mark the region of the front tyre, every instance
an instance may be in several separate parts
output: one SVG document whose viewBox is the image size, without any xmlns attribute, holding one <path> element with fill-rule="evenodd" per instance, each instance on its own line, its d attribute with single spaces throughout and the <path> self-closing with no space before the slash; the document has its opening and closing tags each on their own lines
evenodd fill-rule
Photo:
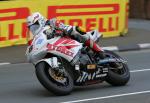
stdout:
<svg viewBox="0 0 150 103">
<path fill-rule="evenodd" d="M 55 72 L 54 69 L 53 69 L 45 62 L 41 62 L 37 64 L 36 67 L 36 75 L 41 84 L 48 90 L 55 94 L 56 95 L 66 95 L 70 94 L 73 88 L 73 80 L 69 73 L 65 70 L 65 75 L 63 75 L 63 76 Z"/>
<path fill-rule="evenodd" d="M 126 63 L 118 63 L 118 67 L 113 67 L 113 65 L 111 65 L 109 71 L 108 69 L 108 74 L 106 78 L 106 82 L 107 82 L 112 85 L 115 86 L 122 86 L 127 84 L 130 78 L 130 74 L 129 69 Z M 112 58 L 123 59 L 121 57 L 113 52 L 109 51 L 105 51 L 107 56 L 108 57 Z"/>
</svg>

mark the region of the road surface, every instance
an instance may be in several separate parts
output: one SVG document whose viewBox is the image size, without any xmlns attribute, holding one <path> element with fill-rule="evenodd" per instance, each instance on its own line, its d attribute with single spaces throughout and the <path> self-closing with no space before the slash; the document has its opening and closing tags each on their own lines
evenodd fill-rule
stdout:
<svg viewBox="0 0 150 103">
<path fill-rule="evenodd" d="M 118 87 L 114 87 L 104 82 L 104 83 L 86 87 L 76 87 L 72 93 L 73 94 L 71 94 L 67 96 L 56 96 L 50 93 L 41 86 L 35 75 L 35 71 L 34 67 L 30 64 L 26 63 L 14 64 L 4 65 L 0 65 L 0 103 L 63 103 L 81 103 L 79 102 L 88 103 L 150 103 L 150 54 L 150 50 L 144 50 L 142 51 L 123 52 L 119 53 L 119 54 L 129 61 L 128 62 L 131 74 L 131 78 L 129 82 L 126 86 Z"/>
</svg>

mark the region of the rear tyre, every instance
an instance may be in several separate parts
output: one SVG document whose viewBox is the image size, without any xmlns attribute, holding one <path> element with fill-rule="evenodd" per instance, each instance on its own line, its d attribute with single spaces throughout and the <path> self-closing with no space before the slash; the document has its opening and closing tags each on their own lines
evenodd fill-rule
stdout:
<svg viewBox="0 0 150 103">
<path fill-rule="evenodd" d="M 118 67 L 112 68 L 114 69 L 109 69 L 108 74 L 106 78 L 106 82 L 107 82 L 112 85 L 115 86 L 122 86 L 127 84 L 130 78 L 130 74 L 129 69 L 127 65 L 128 64 L 122 63 L 118 64 L 121 66 L 117 68 Z M 107 56 L 109 56 L 115 58 L 122 59 L 120 56 L 110 51 L 105 51 Z"/>
<path fill-rule="evenodd" d="M 55 94 L 56 95 L 66 95 L 70 94 L 72 90 L 74 85 L 73 84 L 73 80 L 69 73 L 68 73 L 65 68 L 65 76 L 63 78 L 59 76 L 56 78 L 56 74 L 53 75 L 55 76 L 51 76 L 50 73 L 51 71 L 51 74 L 53 69 L 45 62 L 41 62 L 37 64 L 36 67 L 36 75 L 41 84 L 48 90 Z M 61 79 L 66 81 L 63 83 L 58 82 L 60 80 L 61 82 Z M 58 81 L 55 80 L 54 78 L 58 79 Z M 53 72 L 54 74 L 54 71 Z"/>
</svg>

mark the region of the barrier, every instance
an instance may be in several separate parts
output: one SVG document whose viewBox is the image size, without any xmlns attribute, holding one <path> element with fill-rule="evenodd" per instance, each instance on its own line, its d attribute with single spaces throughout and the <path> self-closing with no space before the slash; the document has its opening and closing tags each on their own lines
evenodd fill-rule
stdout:
<svg viewBox="0 0 150 103">
<path fill-rule="evenodd" d="M 55 17 L 56 17 L 66 24 L 73 25 L 78 25 L 84 27 L 88 31 L 95 29 L 97 29 L 104 34 L 104 37 L 112 37 L 122 35 L 126 33 L 127 33 L 128 27 L 128 1 L 130 0 L 102 0 L 104 1 L 98 0 L 85 0 L 87 1 L 81 0 L 64 0 L 63 2 L 60 0 L 51 1 L 49 0 L 34 0 L 30 1 L 24 0 L 17 0 L 15 1 L 6 1 L 0 2 L 0 47 L 9 46 L 13 45 L 26 44 L 27 42 L 27 38 L 26 31 L 27 33 L 26 22 L 26 17 L 32 13 L 37 11 L 39 12 L 49 19 Z"/>
</svg>

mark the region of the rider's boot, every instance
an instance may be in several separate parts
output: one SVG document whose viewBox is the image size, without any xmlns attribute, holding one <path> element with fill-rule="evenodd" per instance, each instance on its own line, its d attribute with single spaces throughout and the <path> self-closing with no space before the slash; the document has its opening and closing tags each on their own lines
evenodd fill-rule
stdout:
<svg viewBox="0 0 150 103">
<path fill-rule="evenodd" d="M 89 39 L 89 41 L 88 39 L 85 43 L 85 45 L 89 47 L 95 52 L 96 52 L 96 56 L 100 58 L 101 59 L 97 61 L 101 64 L 106 64 L 104 63 L 109 62 L 109 58 L 107 58 L 104 52 L 100 47 L 98 44 L 93 41 Z M 116 67 L 117 66 L 116 63 L 114 63 L 112 64 Z"/>
<path fill-rule="evenodd" d="M 103 50 L 102 50 L 98 44 L 93 41 L 94 40 L 88 39 L 90 40 L 86 40 L 85 45 L 89 47 L 95 52 L 97 53 L 95 54 L 101 58 L 99 59 L 105 59 L 106 57 Z"/>
</svg>

